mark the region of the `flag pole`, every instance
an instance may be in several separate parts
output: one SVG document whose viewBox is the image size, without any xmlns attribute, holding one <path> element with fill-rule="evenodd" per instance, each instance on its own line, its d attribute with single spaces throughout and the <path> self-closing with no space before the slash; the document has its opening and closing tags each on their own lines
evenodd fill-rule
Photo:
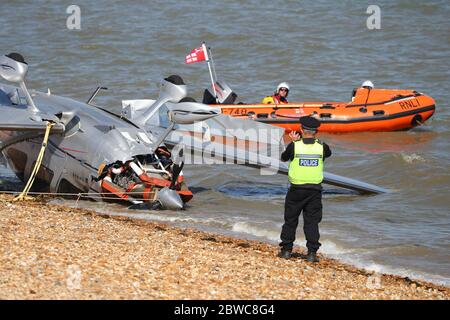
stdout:
<svg viewBox="0 0 450 320">
<path fill-rule="evenodd" d="M 202 44 L 202 47 L 204 54 L 205 52 L 206 62 L 207 62 L 209 71 L 212 84 L 212 86 L 216 102 L 217 103 L 218 103 L 218 99 L 215 86 L 214 80 L 211 67 L 209 58 L 207 49 L 204 41 Z"/>
<path fill-rule="evenodd" d="M 208 47 L 209 56 L 211 60 L 212 70 L 215 82 L 217 82 L 217 76 L 215 68 L 215 64 L 213 58 L 211 47 Z"/>
</svg>

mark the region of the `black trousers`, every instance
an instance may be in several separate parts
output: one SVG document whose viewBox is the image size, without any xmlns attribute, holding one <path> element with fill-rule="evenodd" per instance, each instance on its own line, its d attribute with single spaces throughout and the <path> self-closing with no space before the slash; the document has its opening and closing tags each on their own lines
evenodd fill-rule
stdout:
<svg viewBox="0 0 450 320">
<path fill-rule="evenodd" d="M 284 222 L 281 233 L 281 241 L 280 246 L 285 250 L 292 250 L 294 241 L 295 241 L 296 231 L 300 214 L 303 212 L 303 216 L 304 224 L 303 229 L 307 243 L 306 244 L 308 251 L 316 252 L 320 246 L 319 240 L 320 236 L 319 231 L 319 224 L 322 218 L 322 191 L 320 190 L 294 187 L 290 187 L 285 200 Z"/>
</svg>

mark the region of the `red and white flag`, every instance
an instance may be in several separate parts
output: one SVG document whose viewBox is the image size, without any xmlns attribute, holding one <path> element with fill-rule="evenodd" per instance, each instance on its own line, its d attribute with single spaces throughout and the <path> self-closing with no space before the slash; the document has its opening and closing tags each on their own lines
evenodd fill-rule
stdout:
<svg viewBox="0 0 450 320">
<path fill-rule="evenodd" d="M 186 56 L 185 61 L 186 64 L 190 64 L 202 61 L 206 61 L 208 60 L 207 49 L 206 51 L 206 46 L 203 44 L 202 46 L 193 50 L 192 50 L 190 54 Z"/>
</svg>

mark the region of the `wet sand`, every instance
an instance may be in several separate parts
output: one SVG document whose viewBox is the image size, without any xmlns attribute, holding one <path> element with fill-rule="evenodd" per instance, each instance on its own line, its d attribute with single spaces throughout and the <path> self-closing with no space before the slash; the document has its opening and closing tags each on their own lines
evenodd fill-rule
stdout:
<svg viewBox="0 0 450 320">
<path fill-rule="evenodd" d="M 390 275 L 378 275 L 343 264 L 322 256 L 319 264 L 310 264 L 301 258 L 302 251 L 297 252 L 298 258 L 284 260 L 276 257 L 278 249 L 276 245 L 221 236 L 190 229 L 183 229 L 160 223 L 110 216 L 92 211 L 47 204 L 44 200 L 20 202 L 12 202 L 12 196 L 0 195 L 0 299 L 446 299 L 450 299 L 450 288 Z"/>
</svg>

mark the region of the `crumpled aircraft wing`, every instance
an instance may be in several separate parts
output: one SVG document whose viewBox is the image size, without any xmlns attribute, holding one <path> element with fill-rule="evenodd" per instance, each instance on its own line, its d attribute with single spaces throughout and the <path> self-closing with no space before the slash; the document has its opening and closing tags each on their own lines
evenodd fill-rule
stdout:
<svg viewBox="0 0 450 320">
<path fill-rule="evenodd" d="M 277 127 L 250 120 L 230 117 L 222 114 L 204 121 L 189 125 L 176 125 L 174 131 L 163 140 L 167 146 L 173 148 L 174 158 L 181 149 L 189 152 L 184 152 L 184 160 L 186 164 L 237 164 L 260 169 L 262 174 L 267 175 L 278 173 L 288 175 L 288 164 L 280 161 L 280 156 L 285 147 L 282 141 L 284 130 Z M 323 183 L 334 186 L 356 191 L 362 194 L 376 194 L 390 192 L 381 187 L 331 173 L 325 172 Z M 160 109 L 158 114 L 151 118 L 144 129 L 155 134 L 162 133 L 165 127 L 169 127 L 169 121 L 167 115 L 168 110 L 176 109 L 178 104 L 166 103 L 164 108 Z M 146 109 L 153 104 L 155 100 L 123 100 L 124 114 L 131 119 L 139 118 Z"/>
<path fill-rule="evenodd" d="M 284 149 L 284 145 L 281 141 L 285 130 L 256 122 L 220 115 L 220 116 L 192 125 L 181 125 L 170 135 L 166 138 L 165 143 L 174 148 L 185 148 L 184 157 L 190 158 L 185 163 L 228 164 L 236 164 L 259 169 L 263 175 L 280 174 L 288 175 L 288 164 L 279 160 L 281 153 Z M 362 194 L 374 194 L 387 193 L 387 189 L 371 184 L 327 172 L 324 172 L 324 184 L 335 186 L 355 191 Z"/>
</svg>

